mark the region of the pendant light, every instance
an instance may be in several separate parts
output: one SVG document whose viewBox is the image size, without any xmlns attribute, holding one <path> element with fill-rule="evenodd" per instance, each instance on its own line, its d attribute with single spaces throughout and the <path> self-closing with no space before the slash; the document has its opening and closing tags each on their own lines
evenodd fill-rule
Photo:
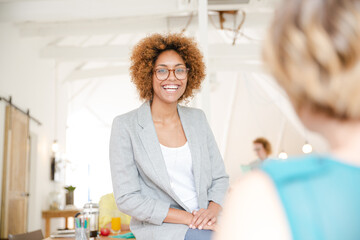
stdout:
<svg viewBox="0 0 360 240">
<path fill-rule="evenodd" d="M 283 160 L 287 159 L 288 158 L 288 154 L 284 151 L 283 150 L 279 153 L 278 157 Z"/>
<path fill-rule="evenodd" d="M 312 152 L 313 148 L 311 144 L 310 144 L 306 141 L 302 148 L 303 153 L 307 154 Z"/>
</svg>

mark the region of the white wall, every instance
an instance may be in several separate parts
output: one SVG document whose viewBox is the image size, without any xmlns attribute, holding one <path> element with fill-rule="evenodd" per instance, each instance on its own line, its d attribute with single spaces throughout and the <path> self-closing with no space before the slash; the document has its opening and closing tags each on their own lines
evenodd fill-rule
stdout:
<svg viewBox="0 0 360 240">
<path fill-rule="evenodd" d="M 241 165 L 246 165 L 257 158 L 253 150 L 253 140 L 258 137 L 265 137 L 271 142 L 273 149 L 273 153 L 270 157 L 277 157 L 278 151 L 284 149 L 290 156 L 302 154 L 301 148 L 305 142 L 304 134 L 317 152 L 323 152 L 327 150 L 327 146 L 324 140 L 315 134 L 306 132 L 303 127 L 295 127 L 286 114 L 279 109 L 278 103 L 273 100 L 258 84 L 263 84 L 262 81 L 257 82 L 250 76 L 245 78 L 242 73 L 230 72 L 219 72 L 216 77 L 216 81 L 212 84 L 211 101 L 211 126 L 218 144 L 223 156 L 226 168 L 232 182 L 237 178 L 242 175 Z M 277 144 L 280 140 L 282 129 L 281 123 L 286 120 L 284 132 L 280 146 L 282 148 L 277 150 Z M 290 113 L 293 112 L 289 103 L 287 106 Z M 282 94 L 279 92 L 274 92 L 275 95 Z"/>
<path fill-rule="evenodd" d="M 66 183 L 76 186 L 75 195 L 75 205 L 81 207 L 88 201 L 88 185 L 90 188 L 90 197 L 92 201 L 98 202 L 101 196 L 112 192 L 112 186 L 110 174 L 110 166 L 108 154 L 111 127 L 113 119 L 118 115 L 123 114 L 139 107 L 142 103 L 139 99 L 134 86 L 130 81 L 130 77 L 125 75 L 96 79 L 90 79 L 69 83 L 69 95 L 76 95 L 69 104 L 69 113 L 67 133 L 67 151 L 68 157 L 75 169 L 67 176 Z M 90 163 L 90 169 L 87 168 Z M 82 88 L 84 90 L 79 93 Z"/>
<path fill-rule="evenodd" d="M 53 61 L 46 61 L 39 58 L 39 50 L 48 42 L 43 39 L 25 39 L 20 38 L 17 30 L 13 24 L 4 23 L 0 23 L 0 64 L 1 68 L 0 73 L 0 95 L 7 98 L 12 95 L 14 104 L 25 110 L 30 109 L 30 114 L 42 122 L 42 127 L 31 121 L 30 126 L 31 135 L 36 137 L 36 147 L 32 146 L 31 162 L 30 190 L 32 195 L 29 200 L 29 217 L 28 230 L 34 230 L 43 227 L 43 221 L 41 218 L 41 211 L 48 208 L 48 194 L 60 186 L 50 181 L 50 166 L 51 144 L 54 139 L 54 91 L 54 78 L 55 74 Z M 66 105 L 60 103 L 59 112 L 57 119 L 58 133 L 57 137 L 61 147 L 65 145 L 66 111 Z M 63 102 L 66 95 L 65 86 L 60 85 L 59 91 L 59 102 Z M 3 146 L 3 137 L 0 136 L 0 145 Z M 3 110 L 0 110 L 1 115 L 0 119 L 3 118 Z M 0 121 L 0 129 L 3 129 L 3 125 Z M 2 167 L 2 153 L 0 164 Z M 3 103 L 0 107 L 4 108 Z"/>
</svg>

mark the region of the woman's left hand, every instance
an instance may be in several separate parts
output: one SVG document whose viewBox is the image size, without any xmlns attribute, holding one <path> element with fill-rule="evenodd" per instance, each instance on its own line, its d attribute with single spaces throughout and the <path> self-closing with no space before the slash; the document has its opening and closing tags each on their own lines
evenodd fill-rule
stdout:
<svg viewBox="0 0 360 240">
<path fill-rule="evenodd" d="M 211 201 L 207 209 L 201 209 L 198 211 L 194 211 L 193 214 L 193 218 L 190 225 L 189 224 L 190 228 L 206 229 L 210 226 L 214 225 L 217 221 L 217 217 L 221 209 L 220 205 L 216 203 Z"/>
</svg>

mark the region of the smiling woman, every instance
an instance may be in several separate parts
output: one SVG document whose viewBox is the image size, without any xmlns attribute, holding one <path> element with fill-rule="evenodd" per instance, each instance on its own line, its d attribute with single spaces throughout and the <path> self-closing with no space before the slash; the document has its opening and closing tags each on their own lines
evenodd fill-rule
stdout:
<svg viewBox="0 0 360 240">
<path fill-rule="evenodd" d="M 183 66 L 186 70 L 188 82 L 186 90 L 179 100 L 185 99 L 194 96 L 194 90 L 200 89 L 201 83 L 205 77 L 205 66 L 203 62 L 203 58 L 195 42 L 190 38 L 188 38 L 180 34 L 170 34 L 166 36 L 159 34 L 154 34 L 146 38 L 145 38 L 138 43 L 133 50 L 131 58 L 132 66 L 131 64 L 130 71 L 131 77 L 138 90 L 140 97 L 145 100 L 152 100 L 153 94 L 152 82 L 154 73 L 158 70 L 154 69 L 155 63 L 158 59 L 161 53 L 167 50 L 173 50 L 180 56 Z M 165 68 L 161 68 L 162 70 L 166 70 L 166 65 Z M 160 80 L 164 80 L 160 76 Z"/>
<path fill-rule="evenodd" d="M 142 40 L 135 47 L 131 58 L 132 64 L 130 69 L 132 80 L 136 85 L 141 99 L 147 100 L 140 108 L 115 118 L 113 123 L 110 144 L 110 159 L 113 187 L 116 202 L 119 209 L 132 217 L 130 228 L 137 239 L 209 240 L 217 223 L 217 217 L 220 211 L 223 198 L 228 187 L 228 177 L 225 170 L 223 161 L 204 113 L 198 109 L 181 106 L 177 103 L 192 97 L 195 90 L 199 89 L 205 76 L 205 68 L 201 54 L 195 42 L 191 39 L 179 34 L 160 35 L 154 34 Z"/>
</svg>

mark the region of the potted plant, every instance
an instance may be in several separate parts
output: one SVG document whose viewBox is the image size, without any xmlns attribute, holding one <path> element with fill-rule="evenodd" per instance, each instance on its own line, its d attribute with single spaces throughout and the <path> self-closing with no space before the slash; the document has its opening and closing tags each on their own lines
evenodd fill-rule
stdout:
<svg viewBox="0 0 360 240">
<path fill-rule="evenodd" d="M 66 205 L 74 205 L 74 190 L 77 188 L 75 187 L 71 185 L 69 186 L 67 186 L 63 188 L 67 190 L 66 195 Z"/>
</svg>

